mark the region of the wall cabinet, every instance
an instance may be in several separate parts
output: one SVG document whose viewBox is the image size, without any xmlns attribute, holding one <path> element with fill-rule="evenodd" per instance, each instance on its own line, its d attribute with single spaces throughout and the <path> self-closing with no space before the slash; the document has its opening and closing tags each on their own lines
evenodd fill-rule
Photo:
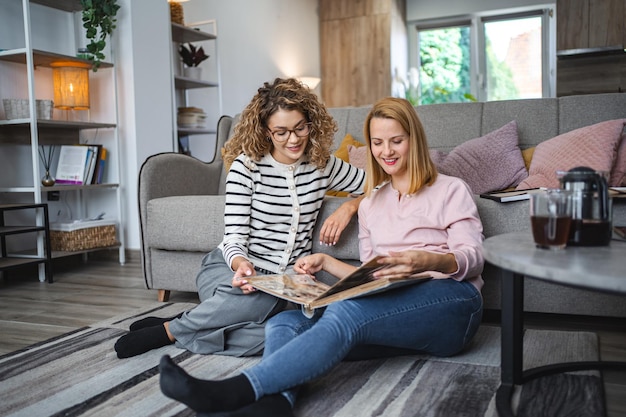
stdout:
<svg viewBox="0 0 626 417">
<path fill-rule="evenodd" d="M 368 105 L 391 94 L 392 74 L 396 68 L 403 74 L 407 68 L 407 37 L 404 0 L 368 0 L 356 2 L 352 0 L 319 0 L 322 95 L 327 106 L 331 107 Z"/>
<path fill-rule="evenodd" d="M 11 200 L 41 204 L 43 200 L 53 196 L 73 205 L 71 212 L 73 220 L 91 217 L 106 208 L 106 217 L 116 221 L 119 244 L 112 247 L 119 250 L 119 262 L 124 264 L 124 223 L 122 217 L 122 196 L 119 183 L 121 177 L 119 158 L 120 147 L 117 125 L 117 83 L 113 63 L 103 63 L 97 74 L 90 71 L 90 84 L 97 80 L 97 88 L 91 88 L 91 110 L 83 112 L 78 117 L 69 110 L 55 111 L 50 119 L 38 118 L 34 102 L 39 99 L 51 99 L 52 63 L 63 61 L 90 63 L 71 54 L 62 54 L 34 48 L 34 32 L 30 16 L 34 6 L 50 8 L 56 13 L 69 13 L 67 21 L 75 22 L 75 13 L 80 13 L 80 2 L 76 0 L 21 0 L 22 14 L 18 16 L 7 13 L 0 13 L 0 25 L 7 25 L 19 19 L 23 20 L 23 33 L 15 38 L 23 40 L 24 45 L 0 50 L 0 76 L 5 83 L 11 76 L 19 80 L 16 84 L 22 88 L 0 88 L 0 98 L 28 98 L 30 111 L 25 117 L 0 120 L 0 149 L 3 154 L 15 160 L 18 170 L 4 175 L 0 183 L 0 202 Z M 51 187 L 44 187 L 41 182 L 44 172 L 40 153 L 43 147 L 78 144 L 102 144 L 108 152 L 104 182 L 96 185 L 55 185 Z M 60 257 L 76 254 L 75 252 L 53 252 L 52 257 Z M 37 249 L 38 255 L 43 257 L 41 241 Z M 92 121 L 92 118 L 106 118 L 106 121 Z M 50 165 L 53 176 L 56 160 Z M 53 27 L 47 27 L 46 31 L 54 31 Z M 39 44 L 46 44 L 45 40 L 40 40 Z"/>
<path fill-rule="evenodd" d="M 557 96 L 621 92 L 626 91 L 626 55 L 624 51 L 626 32 L 624 24 L 626 20 L 626 0 L 557 0 Z"/>
<path fill-rule="evenodd" d="M 200 26 L 208 25 L 210 32 L 171 22 L 172 56 L 172 65 L 174 96 L 173 108 L 175 124 L 174 138 L 175 138 L 174 148 L 182 153 L 191 154 L 194 147 L 191 137 L 196 138 L 201 141 L 211 141 L 215 144 L 215 140 L 217 121 L 222 114 L 220 76 L 217 54 L 217 29 L 215 20 L 200 22 Z M 180 45 L 193 43 L 198 49 L 201 45 L 210 58 L 199 65 L 203 75 L 199 78 L 195 78 L 185 75 L 178 52 Z M 206 114 L 192 123 L 183 123 L 178 114 L 181 108 L 195 108 L 202 109 Z M 209 154 L 215 155 L 214 146 L 208 145 L 203 147 L 210 152 L 199 155 L 193 154 L 205 160 L 212 159 Z"/>
<path fill-rule="evenodd" d="M 625 34 L 624 28 L 625 16 L 625 0 L 557 0 L 557 51 L 571 51 L 591 49 L 596 49 L 600 50 L 607 49 L 623 50 Z"/>
</svg>

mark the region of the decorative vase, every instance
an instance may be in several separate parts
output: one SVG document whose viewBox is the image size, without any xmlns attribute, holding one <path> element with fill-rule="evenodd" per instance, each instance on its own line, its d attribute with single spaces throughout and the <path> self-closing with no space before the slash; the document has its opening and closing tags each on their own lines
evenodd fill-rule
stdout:
<svg viewBox="0 0 626 417">
<path fill-rule="evenodd" d="M 188 78 L 199 80 L 201 79 L 202 72 L 202 68 L 198 67 L 186 67 L 184 68 L 183 69 L 183 75 Z"/>
<path fill-rule="evenodd" d="M 173 1 L 169 1 L 170 10 L 171 22 L 176 23 L 182 25 L 184 25 L 184 18 L 183 7 L 180 3 Z"/>
<path fill-rule="evenodd" d="M 52 186 L 55 184 L 55 180 L 50 174 L 47 170 L 43 178 L 42 179 L 42 185 L 47 187 Z"/>
</svg>

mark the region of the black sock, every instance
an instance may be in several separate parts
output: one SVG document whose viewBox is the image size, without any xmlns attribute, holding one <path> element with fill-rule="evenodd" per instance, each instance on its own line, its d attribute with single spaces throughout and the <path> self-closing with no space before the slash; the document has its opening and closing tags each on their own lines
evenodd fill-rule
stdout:
<svg viewBox="0 0 626 417">
<path fill-rule="evenodd" d="M 235 411 L 219 413 L 199 413 L 197 417 L 294 417 L 293 411 L 290 403 L 282 394 L 275 394 L 263 397 L 259 400 L 249 405 L 243 407 Z"/>
<path fill-rule="evenodd" d="M 152 316 L 141 319 L 132 323 L 129 327 L 130 331 L 134 331 L 139 330 L 143 328 L 157 326 L 181 317 L 184 313 L 180 313 L 179 315 L 172 317 L 166 318 L 156 317 Z"/>
<path fill-rule="evenodd" d="M 118 358 L 126 358 L 138 355 L 146 352 L 150 350 L 159 348 L 174 343 L 169 338 L 163 325 L 152 326 L 128 333 L 117 340 L 114 347 L 117 354 Z"/>
<path fill-rule="evenodd" d="M 255 396 L 253 389 L 247 377 L 243 374 L 220 381 L 202 380 L 192 377 L 176 364 L 166 355 L 161 358 L 159 367 L 160 373 L 160 383 L 161 391 L 168 397 L 181 402 L 197 412 L 215 412 L 236 410 L 254 402 Z"/>
</svg>

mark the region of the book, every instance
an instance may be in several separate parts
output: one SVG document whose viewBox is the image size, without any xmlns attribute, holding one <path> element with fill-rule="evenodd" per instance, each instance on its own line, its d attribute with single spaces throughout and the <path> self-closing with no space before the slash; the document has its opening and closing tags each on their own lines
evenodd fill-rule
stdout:
<svg viewBox="0 0 626 417">
<path fill-rule="evenodd" d="M 83 177 L 83 184 L 91 184 L 91 177 L 93 174 L 93 169 L 95 166 L 95 154 L 97 150 L 92 146 L 86 146 L 90 149 L 87 153 L 87 159 L 85 162 L 85 174 Z"/>
<path fill-rule="evenodd" d="M 621 199 L 626 198 L 626 187 L 609 187 L 609 196 L 615 199 Z"/>
<path fill-rule="evenodd" d="M 75 184 L 82 185 L 85 177 L 85 168 L 89 161 L 88 158 L 90 150 L 89 147 L 80 145 L 62 145 L 59 153 L 59 157 L 56 172 L 56 183 L 61 184 Z"/>
<path fill-rule="evenodd" d="M 89 171 L 85 181 L 86 184 L 96 184 L 98 165 L 99 167 L 103 146 L 99 144 L 94 145 L 89 145 L 93 151 L 92 157 L 90 162 Z"/>
<path fill-rule="evenodd" d="M 249 284 L 259 290 L 300 305 L 304 314 L 308 317 L 312 317 L 315 309 L 327 306 L 333 302 L 372 294 L 405 285 L 420 283 L 432 278 L 427 274 L 416 274 L 401 278 L 385 278 L 375 279 L 372 274 L 376 271 L 389 266 L 377 263 L 381 256 L 372 259 L 347 276 L 341 279 L 331 286 L 316 280 L 312 275 L 304 274 L 279 274 L 255 276 L 246 278 Z"/>
<path fill-rule="evenodd" d="M 100 155 L 98 163 L 98 166 L 96 167 L 96 171 L 94 175 L 94 184 L 101 184 L 103 183 L 104 173 L 104 168 L 105 168 L 108 151 L 105 147 L 101 147 L 100 150 Z"/>
<path fill-rule="evenodd" d="M 489 199 L 503 203 L 508 202 L 527 200 L 530 199 L 530 194 L 535 191 L 540 189 L 538 188 L 532 188 L 534 189 L 521 190 L 503 191 L 499 191 L 487 193 L 480 194 L 480 197 L 483 198 Z"/>
</svg>

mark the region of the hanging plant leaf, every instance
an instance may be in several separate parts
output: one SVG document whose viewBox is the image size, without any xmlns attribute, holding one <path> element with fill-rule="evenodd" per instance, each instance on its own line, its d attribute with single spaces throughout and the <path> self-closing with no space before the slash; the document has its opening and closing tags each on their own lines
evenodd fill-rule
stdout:
<svg viewBox="0 0 626 417">
<path fill-rule="evenodd" d="M 120 7 L 117 3 L 117 0 L 80 0 L 82 8 L 82 18 L 83 26 L 86 30 L 86 36 L 89 41 L 86 47 L 90 54 L 89 58 L 93 65 L 93 72 L 97 71 L 105 57 L 103 52 L 106 46 L 106 38 L 112 34 L 116 26 L 117 21 L 115 17 Z"/>
</svg>

